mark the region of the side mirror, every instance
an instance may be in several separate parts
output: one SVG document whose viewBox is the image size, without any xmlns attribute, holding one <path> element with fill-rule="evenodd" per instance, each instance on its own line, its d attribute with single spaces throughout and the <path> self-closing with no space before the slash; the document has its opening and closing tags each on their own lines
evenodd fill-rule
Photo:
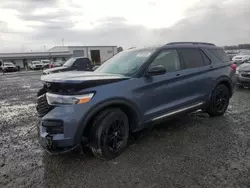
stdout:
<svg viewBox="0 0 250 188">
<path fill-rule="evenodd" d="M 156 65 L 158 66 L 154 66 L 149 69 L 147 73 L 147 76 L 161 75 L 166 73 L 166 68 L 162 65 Z"/>
<path fill-rule="evenodd" d="M 97 65 L 93 67 L 92 70 L 94 71 L 100 66 Z"/>
</svg>

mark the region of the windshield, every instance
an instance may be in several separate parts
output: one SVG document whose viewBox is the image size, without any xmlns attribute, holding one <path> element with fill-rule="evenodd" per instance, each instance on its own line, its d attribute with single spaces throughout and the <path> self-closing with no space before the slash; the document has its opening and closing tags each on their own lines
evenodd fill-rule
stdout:
<svg viewBox="0 0 250 188">
<path fill-rule="evenodd" d="M 70 58 L 70 59 L 66 61 L 63 65 L 64 67 L 68 67 L 72 66 L 76 59 L 77 58 Z"/>
<path fill-rule="evenodd" d="M 133 50 L 131 51 L 127 51 L 121 52 L 114 56 L 110 59 L 108 60 L 97 69 L 96 68 L 95 72 L 100 72 L 114 74 L 120 74 L 128 76 L 130 76 L 137 72 L 142 65 L 149 57 L 154 51 L 155 50 Z"/>
</svg>

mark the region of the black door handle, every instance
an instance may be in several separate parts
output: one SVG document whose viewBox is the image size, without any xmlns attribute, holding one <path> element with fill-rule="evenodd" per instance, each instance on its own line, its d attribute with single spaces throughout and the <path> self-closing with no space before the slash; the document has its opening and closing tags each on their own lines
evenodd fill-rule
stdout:
<svg viewBox="0 0 250 188">
<path fill-rule="evenodd" d="M 177 74 L 175 75 L 179 77 L 180 75 L 181 74 Z"/>
<path fill-rule="evenodd" d="M 210 66 L 210 69 L 214 68 L 212 67 L 214 66 Z"/>
</svg>

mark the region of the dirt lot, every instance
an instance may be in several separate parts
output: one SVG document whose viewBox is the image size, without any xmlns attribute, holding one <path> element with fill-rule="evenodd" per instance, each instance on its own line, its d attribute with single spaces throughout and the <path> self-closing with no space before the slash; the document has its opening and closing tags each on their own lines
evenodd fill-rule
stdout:
<svg viewBox="0 0 250 188">
<path fill-rule="evenodd" d="M 37 120 L 35 108 L 36 91 L 40 88 L 39 75 L 27 75 L 18 73 L 16 74 L 0 76 L 0 187 L 96 187 L 141 187 L 145 188 L 160 187 L 214 187 L 250 187 L 250 90 L 237 90 L 232 99 L 227 113 L 223 117 L 212 118 L 202 113 L 195 113 L 174 121 L 168 122 L 157 126 L 133 144 L 116 160 L 107 162 L 94 158 L 91 154 L 83 155 L 70 154 L 61 156 L 50 156 L 43 151 L 37 142 L 35 125 Z"/>
</svg>

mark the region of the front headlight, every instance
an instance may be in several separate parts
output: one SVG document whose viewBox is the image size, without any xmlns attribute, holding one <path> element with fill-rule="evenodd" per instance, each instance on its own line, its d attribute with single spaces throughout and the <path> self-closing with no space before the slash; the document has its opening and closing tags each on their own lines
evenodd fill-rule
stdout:
<svg viewBox="0 0 250 188">
<path fill-rule="evenodd" d="M 83 104 L 88 102 L 93 98 L 94 94 L 94 93 L 85 94 L 81 95 L 61 95 L 49 93 L 46 93 L 47 100 L 50 105 L 68 105 L 79 104 Z"/>
</svg>

